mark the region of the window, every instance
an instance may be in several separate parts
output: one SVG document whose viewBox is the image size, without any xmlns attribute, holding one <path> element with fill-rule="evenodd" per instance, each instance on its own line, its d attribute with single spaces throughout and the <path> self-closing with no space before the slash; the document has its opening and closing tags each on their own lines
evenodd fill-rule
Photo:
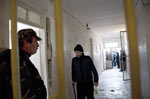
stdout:
<svg viewBox="0 0 150 99">
<path fill-rule="evenodd" d="M 33 12 L 29 11 L 28 13 L 28 17 L 29 21 L 33 23 L 40 24 L 40 16 L 37 14 Z"/>
<path fill-rule="evenodd" d="M 19 21 L 24 23 L 31 24 L 37 26 L 42 27 L 42 23 L 41 18 L 42 20 L 42 15 L 38 13 L 35 12 L 37 11 L 31 11 L 30 9 L 21 7 L 19 6 L 17 6 L 17 16 Z"/>
<path fill-rule="evenodd" d="M 117 48 L 118 46 L 118 42 L 115 42 L 111 43 L 105 43 L 105 48 Z"/>
<path fill-rule="evenodd" d="M 17 9 L 17 14 L 18 18 L 20 18 L 26 20 L 27 18 L 27 10 L 18 6 Z"/>
</svg>

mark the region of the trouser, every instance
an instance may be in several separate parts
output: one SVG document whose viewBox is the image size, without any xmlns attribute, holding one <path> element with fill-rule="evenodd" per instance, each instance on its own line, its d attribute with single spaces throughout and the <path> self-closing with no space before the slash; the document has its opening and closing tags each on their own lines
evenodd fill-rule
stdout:
<svg viewBox="0 0 150 99">
<path fill-rule="evenodd" d="M 118 68 L 120 68 L 120 64 L 119 60 L 116 61 Z"/>
<path fill-rule="evenodd" d="M 114 59 L 112 62 L 112 67 L 115 67 L 116 65 L 116 61 Z"/>
<path fill-rule="evenodd" d="M 94 94 L 93 91 L 94 93 L 93 83 L 85 83 L 87 84 L 83 83 L 85 84 L 81 83 L 77 83 L 77 95 L 78 99 L 85 99 L 85 97 L 88 99 L 94 99 Z"/>
</svg>

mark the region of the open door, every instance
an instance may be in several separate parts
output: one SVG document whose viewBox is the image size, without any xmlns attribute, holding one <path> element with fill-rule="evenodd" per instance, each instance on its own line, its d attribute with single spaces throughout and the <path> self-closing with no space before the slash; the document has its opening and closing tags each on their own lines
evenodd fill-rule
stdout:
<svg viewBox="0 0 150 99">
<path fill-rule="evenodd" d="M 126 80 L 130 80 L 130 66 L 129 62 L 130 64 L 129 59 L 129 51 L 128 42 L 127 35 L 127 31 L 120 31 L 120 38 L 121 46 L 120 57 L 120 61 L 121 69 L 123 73 L 123 80 L 125 81 Z"/>
</svg>

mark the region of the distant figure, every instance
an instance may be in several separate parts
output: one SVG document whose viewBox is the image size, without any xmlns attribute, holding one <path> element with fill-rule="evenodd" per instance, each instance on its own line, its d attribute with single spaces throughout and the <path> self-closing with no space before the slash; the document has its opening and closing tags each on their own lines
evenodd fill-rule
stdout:
<svg viewBox="0 0 150 99">
<path fill-rule="evenodd" d="M 19 48 L 20 71 L 21 89 L 21 93 L 22 99 L 46 99 L 47 95 L 46 93 L 46 89 L 42 79 L 41 78 L 38 71 L 34 65 L 29 58 L 32 55 L 36 53 L 39 46 L 38 41 L 42 40 L 40 39 L 42 38 L 38 37 L 35 31 L 31 29 L 23 29 L 18 32 Z M 1 53 L 0 54 L 0 98 L 3 99 L 13 99 L 12 94 L 12 86 L 11 69 L 10 54 L 11 50 L 7 49 L 9 50 L 6 50 Z"/>
<path fill-rule="evenodd" d="M 116 65 L 116 54 L 114 52 L 112 55 L 112 67 L 115 67 Z"/>
<path fill-rule="evenodd" d="M 94 95 L 93 94 L 94 90 L 93 85 L 93 75 L 94 77 L 94 85 L 97 86 L 98 86 L 98 74 L 96 69 L 92 60 L 89 56 L 85 56 L 83 52 L 84 52 L 82 47 L 79 43 L 74 49 L 76 55 L 77 56 L 72 59 L 72 83 L 73 87 L 77 82 L 77 95 L 78 99 L 85 99 L 86 96 L 87 98 L 88 99 L 94 99 Z"/>
<path fill-rule="evenodd" d="M 121 50 L 120 58 L 121 64 L 121 70 L 119 71 L 125 71 L 126 69 L 126 56 L 125 51 Z"/>
<path fill-rule="evenodd" d="M 120 67 L 120 62 L 119 53 L 117 51 L 116 56 L 116 62 L 119 69 Z"/>
<path fill-rule="evenodd" d="M 109 55 L 107 51 L 106 54 L 106 60 L 109 60 Z"/>
</svg>

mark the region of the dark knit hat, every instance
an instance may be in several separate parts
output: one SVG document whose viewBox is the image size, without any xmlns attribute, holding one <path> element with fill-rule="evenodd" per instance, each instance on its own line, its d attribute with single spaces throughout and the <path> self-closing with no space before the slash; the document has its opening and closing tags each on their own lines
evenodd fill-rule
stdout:
<svg viewBox="0 0 150 99">
<path fill-rule="evenodd" d="M 79 44 L 78 43 L 74 49 L 74 51 L 79 51 L 84 52 L 83 47 Z"/>
</svg>

